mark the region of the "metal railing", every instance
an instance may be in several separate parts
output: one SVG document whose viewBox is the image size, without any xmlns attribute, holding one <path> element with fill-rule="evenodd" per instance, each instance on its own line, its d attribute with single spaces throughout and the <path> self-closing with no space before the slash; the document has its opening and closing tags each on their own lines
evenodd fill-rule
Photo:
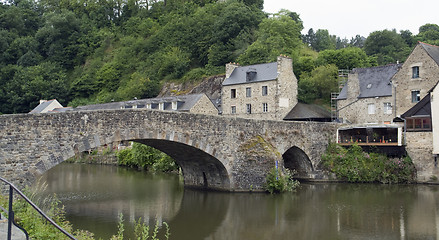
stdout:
<svg viewBox="0 0 439 240">
<path fill-rule="evenodd" d="M 25 233 L 26 237 L 27 240 L 29 239 L 28 233 L 22 228 L 15 223 L 14 218 L 14 213 L 12 208 L 13 202 L 13 197 L 14 189 L 17 194 L 18 194 L 28 203 L 44 218 L 61 232 L 68 237 L 73 240 L 76 240 L 76 238 L 61 227 L 50 218 L 27 197 L 17 188 L 11 183 L 4 179 L 4 178 L 0 177 L 0 180 L 9 185 L 9 207 L 8 205 L 9 210 L 7 212 L 4 208 L 0 208 L 8 214 L 8 229 L 7 240 L 11 240 L 12 232 L 12 224 L 19 228 L 20 229 Z"/>
</svg>

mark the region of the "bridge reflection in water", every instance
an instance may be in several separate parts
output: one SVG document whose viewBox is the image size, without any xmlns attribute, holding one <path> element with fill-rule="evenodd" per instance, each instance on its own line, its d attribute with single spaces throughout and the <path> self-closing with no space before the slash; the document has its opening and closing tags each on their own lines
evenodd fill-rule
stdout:
<svg viewBox="0 0 439 240">
<path fill-rule="evenodd" d="M 272 195 L 257 193 L 238 193 L 206 192 L 184 189 L 177 176 L 165 176 L 148 174 L 116 167 L 91 165 L 61 164 L 44 174 L 42 180 L 48 184 L 47 193 L 55 192 L 65 205 L 68 219 L 77 228 L 88 229 L 104 239 L 117 232 L 118 213 L 123 213 L 127 233 L 132 232 L 134 221 L 141 217 L 153 227 L 155 220 L 166 221 L 170 225 L 171 239 L 191 240 L 204 239 L 304 239 L 439 239 L 439 200 L 437 196 L 439 186 L 415 185 L 332 184 L 303 184 L 298 192 L 279 195 Z"/>
</svg>

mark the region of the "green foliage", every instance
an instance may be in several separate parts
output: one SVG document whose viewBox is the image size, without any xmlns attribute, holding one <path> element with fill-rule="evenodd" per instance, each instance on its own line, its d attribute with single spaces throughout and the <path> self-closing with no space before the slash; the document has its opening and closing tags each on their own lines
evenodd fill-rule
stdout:
<svg viewBox="0 0 439 240">
<path fill-rule="evenodd" d="M 376 31 L 370 34 L 368 38 L 366 39 L 364 49 L 366 53 L 370 56 L 375 56 L 377 59 L 379 65 L 383 65 L 391 63 L 395 63 L 398 61 L 404 61 L 409 54 L 411 49 L 401 35 L 396 32 L 396 30 L 388 31 L 390 30 L 384 30 L 382 31 Z"/>
<path fill-rule="evenodd" d="M 117 155 L 119 165 L 124 166 L 146 170 L 149 170 L 157 172 L 169 172 L 174 171 L 178 169 L 178 167 L 173 159 L 164 153 L 156 149 L 146 145 L 134 142 L 131 149 L 124 149 L 118 152 Z"/>
<path fill-rule="evenodd" d="M 350 182 L 370 182 L 393 183 L 405 183 L 413 181 L 415 176 L 415 168 L 410 158 L 409 157 L 399 158 L 388 158 L 383 154 L 363 152 L 360 146 L 354 145 L 347 149 L 344 148 L 337 144 L 331 143 L 328 147 L 326 152 L 322 157 L 322 163 L 323 167 L 332 172 L 335 173 L 338 179 Z"/>
<path fill-rule="evenodd" d="M 244 65 L 271 62 L 276 61 L 277 57 L 282 54 L 292 57 L 297 55 L 298 50 L 301 45 L 300 35 L 301 25 L 297 23 L 289 16 L 281 14 L 272 18 L 264 19 L 259 26 L 259 29 L 257 34 L 258 38 L 253 44 L 249 46 L 245 52 L 238 58 L 238 62 Z"/>
<path fill-rule="evenodd" d="M 404 61 L 417 41 L 439 45 L 439 27 L 435 24 L 421 25 L 419 34 L 414 36 L 408 31 L 380 31 L 372 33 L 367 39 L 358 35 L 349 41 L 332 35 L 325 29 L 309 30 L 307 35 L 301 36 L 304 24 L 298 13 L 282 10 L 272 16 L 262 12 L 263 0 L 239 0 L 217 1 L 213 0 L 119 1 L 110 0 L 94 1 L 42 0 L 22 0 L 0 5 L 0 113 L 20 113 L 29 112 L 41 98 L 50 99 L 56 98 L 64 105 L 73 106 L 137 98 L 156 97 L 162 81 L 195 81 L 203 77 L 224 73 L 224 65 L 229 62 L 238 62 L 242 65 L 272 62 L 281 54 L 293 57 L 296 77 L 308 75 L 318 66 L 333 64 L 340 68 L 364 67 Z M 322 53 L 318 60 L 312 55 L 301 55 L 304 48 Z M 351 47 L 363 48 L 364 52 L 358 49 L 344 49 Z M 314 91 L 305 93 L 314 96 Z M 333 49 L 343 49 L 338 53 Z M 31 83 L 22 80 L 29 78 Z"/>
<path fill-rule="evenodd" d="M 21 198 L 14 198 L 13 208 L 15 215 L 15 221 L 28 232 L 31 239 L 39 240 L 56 239 L 65 240 L 70 239 L 49 223 L 33 208 L 26 201 Z M 28 189 L 23 192 L 34 202 L 53 220 L 61 227 L 68 232 L 73 234 L 77 239 L 86 240 L 93 240 L 94 238 L 92 233 L 82 230 L 73 231 L 71 224 L 65 219 L 65 214 L 64 207 L 60 205 L 60 201 L 54 196 L 45 196 L 43 199 L 36 197 L 36 192 L 30 192 Z M 0 196 L 0 205 L 7 208 L 8 204 L 8 200 L 6 197 Z"/>
<path fill-rule="evenodd" d="M 134 233 L 135 237 L 136 240 L 159 240 L 159 238 L 157 237 L 160 227 L 159 228 L 160 222 L 157 220 L 154 227 L 150 234 L 150 230 L 149 226 L 145 225 L 145 224 L 140 217 L 135 223 Z M 124 230 L 125 232 L 123 215 L 121 213 L 119 216 L 118 229 L 118 233 L 110 238 L 110 240 L 123 240 L 124 238 Z M 165 227 L 165 239 L 169 239 L 170 233 L 169 226 L 166 222 L 162 222 L 162 223 Z"/>
<path fill-rule="evenodd" d="M 374 65 L 374 59 L 367 56 L 363 49 L 358 48 L 351 47 L 347 48 L 343 48 L 338 50 L 325 50 L 319 53 L 317 61 L 319 65 L 330 64 L 335 64 L 338 69 L 348 69 L 350 70 L 354 68 L 361 68 L 370 67 Z"/>
<path fill-rule="evenodd" d="M 294 180 L 292 176 L 293 174 L 288 171 L 284 172 L 275 167 L 273 167 L 267 175 L 266 177 L 265 190 L 269 192 L 270 194 L 277 193 L 290 192 L 295 191 L 300 184 L 297 180 Z"/>
<path fill-rule="evenodd" d="M 330 98 L 330 93 L 338 90 L 338 68 L 334 65 L 323 65 L 325 66 L 320 66 L 314 69 L 310 74 L 306 73 L 302 74 L 298 85 L 299 91 L 299 100 L 306 103 L 313 103 L 316 99 L 320 99 L 324 102 L 329 104 Z"/>
</svg>

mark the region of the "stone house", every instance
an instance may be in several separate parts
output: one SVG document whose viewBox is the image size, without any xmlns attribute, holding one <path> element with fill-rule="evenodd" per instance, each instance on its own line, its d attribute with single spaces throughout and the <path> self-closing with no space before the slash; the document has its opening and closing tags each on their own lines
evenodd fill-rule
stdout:
<svg viewBox="0 0 439 240">
<path fill-rule="evenodd" d="M 358 68 L 354 69 L 349 73 L 347 82 L 337 98 L 337 106 L 338 118 L 343 120 L 343 122 L 358 124 L 370 123 L 379 124 L 390 124 L 394 116 L 392 110 L 393 101 L 392 92 L 392 87 L 391 78 L 397 73 L 401 66 L 400 64 L 393 64 L 384 66 L 367 68 Z"/>
<path fill-rule="evenodd" d="M 218 110 L 206 94 L 192 94 L 188 95 L 184 95 L 165 97 L 142 99 L 138 100 L 136 99 L 128 101 L 120 102 L 116 102 L 83 106 L 79 106 L 72 110 L 92 110 L 115 109 L 142 109 L 152 109 L 164 111 L 170 111 L 187 112 L 199 114 L 214 115 L 218 115 Z"/>
<path fill-rule="evenodd" d="M 395 98 L 395 102 L 394 117 L 399 116 L 415 105 L 428 94 L 431 89 L 435 86 L 439 79 L 439 47 L 419 42 L 402 66 L 400 70 L 393 76 L 392 80 L 394 88 L 392 94 Z"/>
<path fill-rule="evenodd" d="M 55 109 L 60 109 L 64 107 L 55 99 L 51 99 L 53 100 L 40 100 L 40 101 L 39 105 L 29 112 L 30 114 L 41 113 L 46 113 L 54 110 Z"/>
<path fill-rule="evenodd" d="M 222 115 L 227 116 L 233 116 L 245 118 L 278 120 L 282 120 L 297 103 L 297 95 L 298 93 L 297 80 L 293 72 L 292 59 L 284 56 L 279 56 L 276 62 L 245 66 L 241 66 L 231 63 L 226 65 L 226 74 L 225 79 L 222 84 L 222 91 L 221 95 L 222 101 Z"/>
</svg>

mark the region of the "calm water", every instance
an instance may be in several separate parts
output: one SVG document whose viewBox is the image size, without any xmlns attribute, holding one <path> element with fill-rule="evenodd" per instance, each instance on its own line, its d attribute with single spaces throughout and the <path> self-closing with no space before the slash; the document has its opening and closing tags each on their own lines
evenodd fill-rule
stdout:
<svg viewBox="0 0 439 240">
<path fill-rule="evenodd" d="M 413 185 L 391 186 L 387 185 L 351 184 L 303 184 L 298 192 L 279 195 L 205 192 L 185 190 L 178 176 L 168 175 L 155 175 L 109 166 L 69 164 L 61 164 L 52 169 L 44 175 L 42 180 L 49 184 L 45 193 L 56 193 L 66 208 L 67 218 L 75 228 L 86 229 L 94 233 L 98 237 L 106 239 L 117 232 L 118 215 L 122 212 L 125 220 L 126 232 L 132 232 L 133 222 L 141 217 L 152 226 L 156 220 L 168 222 L 171 232 L 171 239 L 191 240 L 206 239 L 212 240 L 303 239 L 439 239 L 439 186 Z"/>
</svg>

